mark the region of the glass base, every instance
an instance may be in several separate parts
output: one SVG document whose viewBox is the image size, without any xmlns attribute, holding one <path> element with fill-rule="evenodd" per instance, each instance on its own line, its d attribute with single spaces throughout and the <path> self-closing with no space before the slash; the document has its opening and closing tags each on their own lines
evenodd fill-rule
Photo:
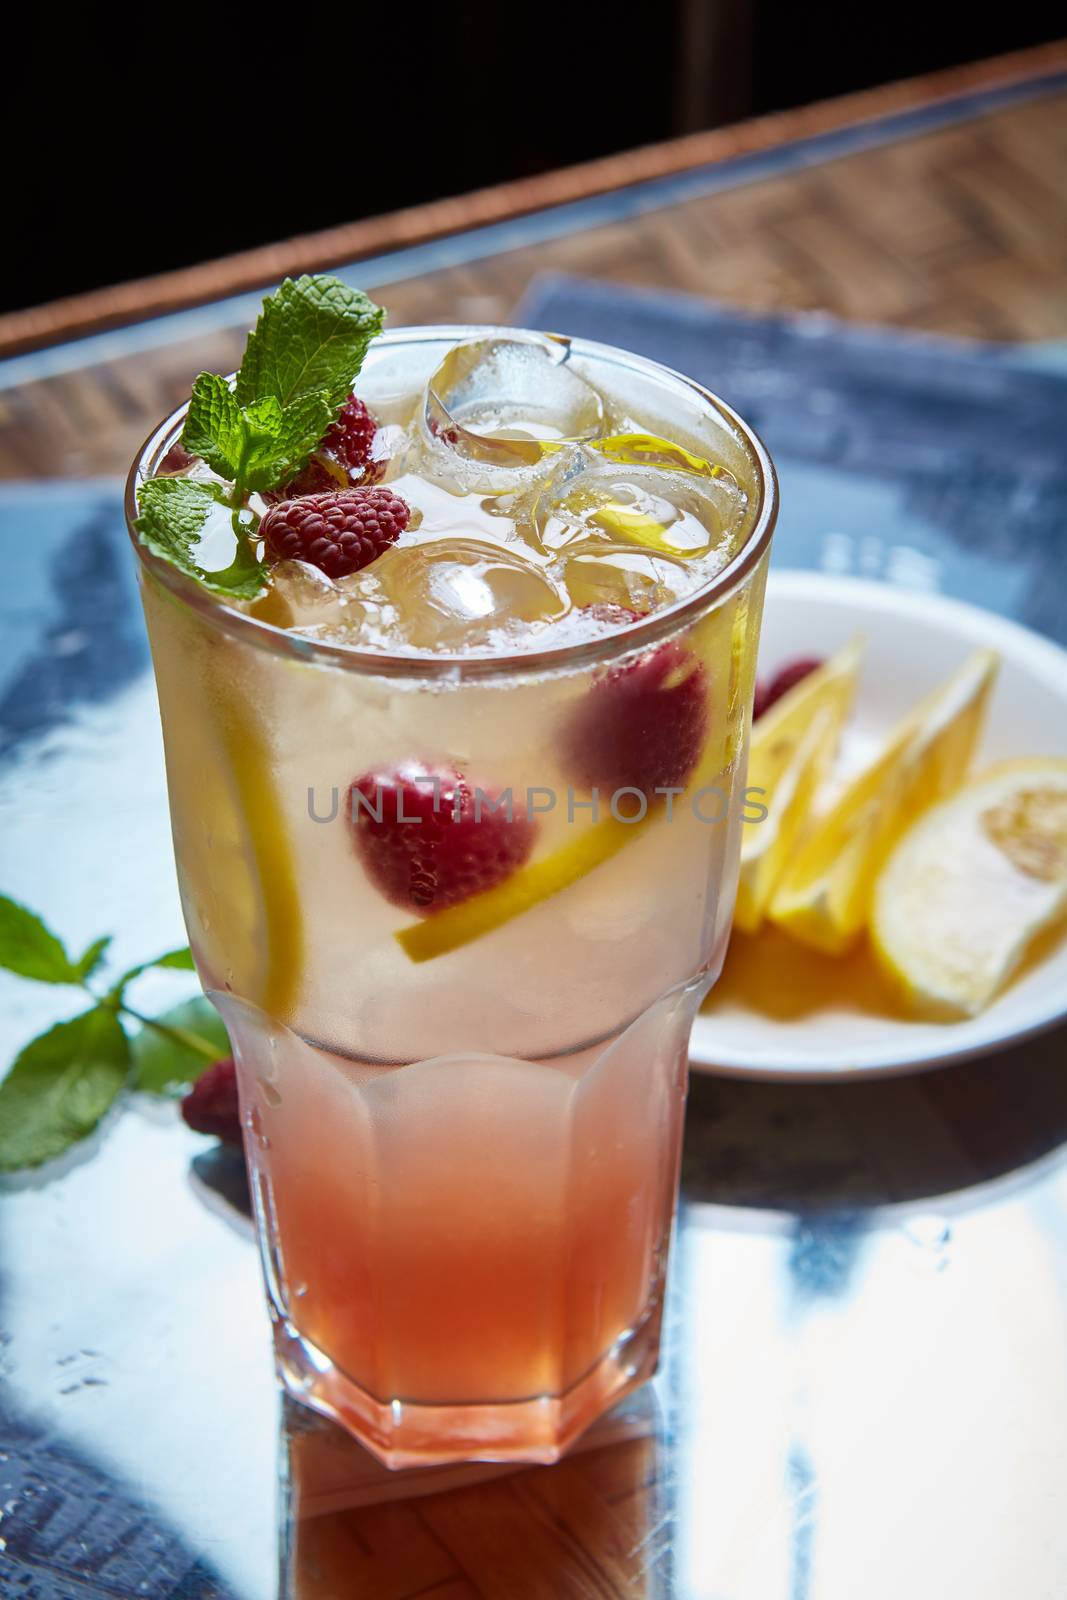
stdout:
<svg viewBox="0 0 1067 1600">
<path fill-rule="evenodd" d="M 362 1389 L 286 1319 L 276 1318 L 273 1327 L 279 1379 L 290 1396 L 339 1424 L 389 1469 L 479 1461 L 554 1464 L 586 1429 L 622 1397 L 651 1378 L 657 1369 L 662 1304 L 658 1296 L 637 1326 L 622 1337 L 580 1381 L 564 1394 L 511 1402 L 446 1405 L 413 1404 L 398 1399 L 384 1401 Z"/>
</svg>

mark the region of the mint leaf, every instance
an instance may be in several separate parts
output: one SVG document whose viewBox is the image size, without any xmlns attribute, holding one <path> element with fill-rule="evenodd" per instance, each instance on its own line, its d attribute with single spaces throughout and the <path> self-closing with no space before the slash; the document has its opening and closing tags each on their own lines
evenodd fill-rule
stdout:
<svg viewBox="0 0 1067 1600">
<path fill-rule="evenodd" d="M 38 1165 L 60 1154 L 93 1130 L 122 1089 L 128 1072 L 129 1044 L 113 1010 L 100 1005 L 42 1034 L 25 1047 L 0 1087 L 0 1170 L 14 1170 Z"/>
<path fill-rule="evenodd" d="M 242 413 L 247 429 L 245 452 L 241 467 L 241 486 L 247 490 L 265 490 L 277 487 L 298 472 L 330 426 L 334 415 L 324 391 L 314 391 L 283 407 L 275 397 L 269 396 L 245 408 Z"/>
<path fill-rule="evenodd" d="M 166 953 L 156 958 L 138 964 L 127 970 L 117 981 L 112 992 L 120 1001 L 127 985 L 147 971 L 155 969 L 186 971 L 194 971 L 195 967 L 189 947 L 184 947 Z"/>
<path fill-rule="evenodd" d="M 380 331 L 385 313 L 359 291 L 328 275 L 285 280 L 274 295 L 267 297 L 254 330 L 249 335 L 242 365 L 233 386 L 220 375 L 201 373 L 195 381 L 182 435 L 183 447 L 235 486 L 229 498 L 218 486 L 183 477 L 151 479 L 139 492 L 138 536 L 145 547 L 219 595 L 250 599 L 264 591 L 266 570 L 245 535 L 237 536 L 235 560 L 224 570 L 208 570 L 198 558 L 201 540 L 217 504 L 244 505 L 250 493 L 274 490 L 296 476 L 325 435 L 350 392 L 372 338 Z"/>
<path fill-rule="evenodd" d="M 112 935 L 101 937 L 90 944 L 78 959 L 75 965 L 80 980 L 84 981 L 96 971 L 112 941 Z"/>
<path fill-rule="evenodd" d="M 181 441 L 188 451 L 203 458 L 214 471 L 239 485 L 246 492 L 272 489 L 296 475 L 327 431 L 335 415 L 328 392 L 320 389 L 301 395 L 285 406 L 273 393 L 240 407 L 225 378 L 202 372 L 194 384 L 193 395 Z"/>
<path fill-rule="evenodd" d="M 186 946 L 163 954 L 147 965 L 151 967 L 187 971 L 195 971 L 195 966 L 190 949 Z"/>
<path fill-rule="evenodd" d="M 237 538 L 235 559 L 226 569 L 210 571 L 198 564 L 196 554 L 209 517 L 226 500 L 218 485 L 180 477 L 148 479 L 139 490 L 140 515 L 135 524 L 140 542 L 153 553 L 215 592 L 231 597 L 252 599 L 263 591 L 265 569 L 258 559 L 247 537 Z"/>
<path fill-rule="evenodd" d="M 62 943 L 47 927 L 41 918 L 22 905 L 6 896 L 0 895 L 0 967 L 25 977 L 48 983 L 77 984 L 80 976 L 78 969 L 71 961 Z"/>
<path fill-rule="evenodd" d="M 196 378 L 181 438 L 182 444 L 190 454 L 201 457 L 221 477 L 231 480 L 237 478 L 246 436 L 246 425 L 241 409 L 226 378 L 205 372 Z"/>
<path fill-rule="evenodd" d="M 330 427 L 336 412 L 326 391 L 313 391 L 298 397 L 279 411 L 273 436 L 259 440 L 250 456 L 242 478 L 244 485 L 252 491 L 276 488 L 297 474 Z M 250 417 L 267 405 L 279 405 L 271 398 L 246 409 Z"/>
<path fill-rule="evenodd" d="M 284 408 L 300 397 L 315 391 L 324 392 L 332 420 L 347 397 L 372 339 L 381 329 L 385 313 L 360 291 L 348 287 L 335 277 L 319 275 L 284 281 L 274 295 L 267 298 L 254 330 L 250 333 L 234 391 L 241 406 L 273 395 Z"/>
<path fill-rule="evenodd" d="M 132 1040 L 133 1087 L 146 1092 L 171 1096 L 183 1094 L 211 1063 L 200 1051 L 186 1047 L 148 1027 L 143 1027 Z M 217 1059 L 229 1055 L 231 1050 L 226 1030 L 216 1010 L 203 996 L 197 996 L 164 1012 L 157 1020 L 164 1025 L 193 1035 L 213 1048 Z"/>
</svg>

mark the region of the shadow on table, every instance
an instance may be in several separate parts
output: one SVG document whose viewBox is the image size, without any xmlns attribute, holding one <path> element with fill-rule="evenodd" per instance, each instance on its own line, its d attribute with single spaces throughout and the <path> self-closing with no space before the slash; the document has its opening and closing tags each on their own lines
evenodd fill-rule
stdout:
<svg viewBox="0 0 1067 1600">
<path fill-rule="evenodd" d="M 694 1071 L 691 1080 L 681 1187 L 686 1200 L 797 1213 L 850 1210 L 945 1197 L 1015 1173 L 1024 1182 L 1030 1166 L 1067 1145 L 1067 1028 L 1060 1027 L 993 1056 L 901 1078 L 813 1084 L 728 1079 Z"/>
</svg>

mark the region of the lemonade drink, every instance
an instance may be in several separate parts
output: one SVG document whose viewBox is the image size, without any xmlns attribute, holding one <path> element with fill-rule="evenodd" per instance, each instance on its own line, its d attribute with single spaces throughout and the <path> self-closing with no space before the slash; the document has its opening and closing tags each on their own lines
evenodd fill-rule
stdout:
<svg viewBox="0 0 1067 1600">
<path fill-rule="evenodd" d="M 654 1369 L 675 1193 L 691 1019 L 722 961 L 736 881 L 748 728 L 765 564 L 773 516 L 773 473 L 760 445 L 718 401 L 662 367 L 603 347 L 485 329 L 407 329 L 374 341 L 355 387 L 376 421 L 374 478 L 411 508 L 407 527 L 368 564 L 334 579 L 308 562 L 282 559 L 254 598 L 220 599 L 141 548 L 144 599 L 159 689 L 184 916 L 200 977 L 226 1018 L 238 1062 L 247 1148 L 280 1370 L 291 1391 L 340 1421 L 390 1465 L 475 1458 L 551 1461 L 603 1409 Z M 179 415 L 150 440 L 130 487 L 174 466 Z"/>
</svg>

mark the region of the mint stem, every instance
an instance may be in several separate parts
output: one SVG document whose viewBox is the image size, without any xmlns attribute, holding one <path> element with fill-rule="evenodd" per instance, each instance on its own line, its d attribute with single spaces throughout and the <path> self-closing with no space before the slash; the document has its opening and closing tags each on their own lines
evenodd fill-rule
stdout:
<svg viewBox="0 0 1067 1600">
<path fill-rule="evenodd" d="M 218 1047 L 189 1030 L 156 1020 L 142 1014 L 124 1002 L 119 1002 L 118 1009 L 144 1026 L 199 1055 L 209 1062 L 213 1062 L 219 1059 Z"/>
<path fill-rule="evenodd" d="M 206 1062 L 213 1063 L 219 1059 L 218 1047 L 190 1030 L 151 1018 L 138 1011 L 115 993 L 100 997 L 84 982 L 81 987 L 98 1004 L 130 1017 L 175 1044 L 201 1056 Z"/>
</svg>

